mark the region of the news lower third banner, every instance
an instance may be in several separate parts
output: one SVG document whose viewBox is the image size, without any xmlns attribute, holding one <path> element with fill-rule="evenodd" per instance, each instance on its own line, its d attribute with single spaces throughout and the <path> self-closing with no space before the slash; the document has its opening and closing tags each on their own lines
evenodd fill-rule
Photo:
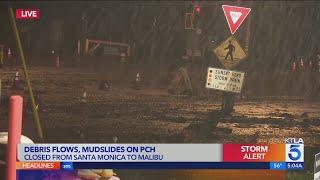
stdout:
<svg viewBox="0 0 320 180">
<path fill-rule="evenodd" d="M 304 169 L 304 150 L 303 143 L 294 142 L 289 144 L 18 144 L 18 160 L 17 165 L 18 169 L 96 169 L 110 168 L 117 169 L 273 169 L 277 170 L 298 169 Z"/>
</svg>

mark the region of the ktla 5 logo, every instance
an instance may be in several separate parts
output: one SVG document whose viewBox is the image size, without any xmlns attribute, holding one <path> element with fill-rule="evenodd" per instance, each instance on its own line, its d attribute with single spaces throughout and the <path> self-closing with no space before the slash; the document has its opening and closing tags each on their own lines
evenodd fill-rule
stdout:
<svg viewBox="0 0 320 180">
<path fill-rule="evenodd" d="M 298 141 L 295 141 L 294 144 L 291 142 L 293 144 L 286 144 L 286 162 L 304 162 L 304 146 L 303 141 L 299 143 Z"/>
<path fill-rule="evenodd" d="M 16 9 L 16 19 L 40 19 L 40 10 L 38 9 Z"/>
</svg>

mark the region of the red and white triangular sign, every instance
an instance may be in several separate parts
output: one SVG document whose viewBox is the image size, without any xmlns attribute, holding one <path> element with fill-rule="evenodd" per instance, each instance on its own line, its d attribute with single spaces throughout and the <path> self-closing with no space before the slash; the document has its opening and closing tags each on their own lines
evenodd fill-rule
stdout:
<svg viewBox="0 0 320 180">
<path fill-rule="evenodd" d="M 251 9 L 251 8 L 240 7 L 236 6 L 222 5 L 223 10 L 229 26 L 232 35 L 233 34 L 234 34 L 243 22 L 249 13 L 250 13 Z"/>
</svg>

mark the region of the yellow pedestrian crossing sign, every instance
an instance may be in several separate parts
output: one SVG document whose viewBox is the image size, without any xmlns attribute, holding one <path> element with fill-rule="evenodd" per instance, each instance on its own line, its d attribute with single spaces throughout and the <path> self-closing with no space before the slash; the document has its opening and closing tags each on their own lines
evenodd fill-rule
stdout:
<svg viewBox="0 0 320 180">
<path fill-rule="evenodd" d="M 223 42 L 216 48 L 213 51 L 216 55 L 219 60 L 225 68 L 231 68 L 235 67 L 238 63 L 245 59 L 247 56 L 245 52 L 241 46 L 234 36 L 231 36 Z"/>
</svg>

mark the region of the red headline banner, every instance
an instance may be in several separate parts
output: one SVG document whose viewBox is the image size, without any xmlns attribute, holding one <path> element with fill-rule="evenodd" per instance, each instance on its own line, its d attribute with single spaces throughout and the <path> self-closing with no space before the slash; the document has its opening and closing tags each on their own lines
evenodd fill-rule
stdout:
<svg viewBox="0 0 320 180">
<path fill-rule="evenodd" d="M 285 144 L 223 144 L 223 162 L 284 162 L 285 160 Z"/>
</svg>

